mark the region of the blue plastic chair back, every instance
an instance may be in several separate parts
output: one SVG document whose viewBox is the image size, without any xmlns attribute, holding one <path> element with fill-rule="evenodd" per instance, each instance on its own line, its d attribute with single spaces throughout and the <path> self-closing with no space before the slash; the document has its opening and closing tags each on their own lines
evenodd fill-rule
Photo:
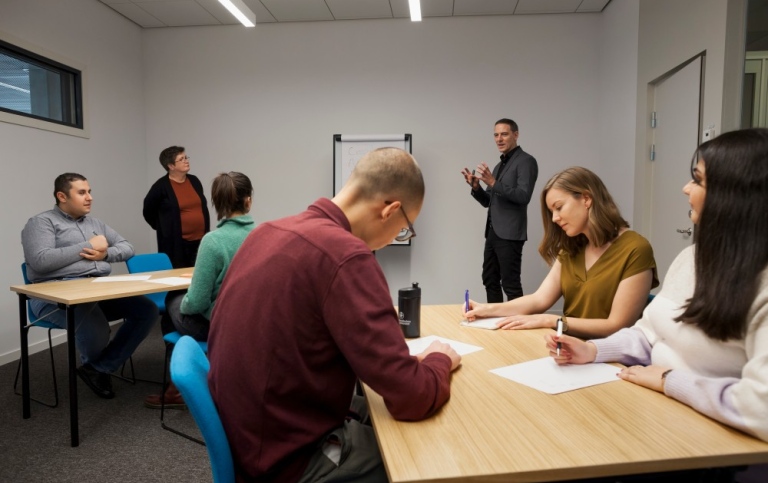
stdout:
<svg viewBox="0 0 768 483">
<path fill-rule="evenodd" d="M 208 451 L 214 483 L 231 483 L 235 481 L 234 465 L 231 450 L 220 418 L 209 388 L 207 378 L 210 367 L 210 363 L 197 341 L 189 336 L 182 336 L 175 345 L 171 358 L 170 371 L 172 380 L 179 390 L 202 434 Z"/>
<path fill-rule="evenodd" d="M 28 300 L 27 304 L 28 316 L 28 320 L 29 324 L 38 327 L 49 329 L 63 329 L 57 325 L 47 321 L 43 320 L 36 320 L 35 321 L 36 317 L 33 313 L 30 305 Z M 26 263 L 21 263 L 21 269 L 25 285 L 31 283 L 27 275 L 26 267 Z"/>
<path fill-rule="evenodd" d="M 129 273 L 138 273 L 162 270 L 169 270 L 173 268 L 172 264 L 166 253 L 151 253 L 149 254 L 143 254 L 135 255 L 126 261 L 126 265 Z M 161 314 L 166 313 L 165 300 L 167 292 L 160 292 L 145 295 L 149 298 L 156 304 Z"/>
</svg>

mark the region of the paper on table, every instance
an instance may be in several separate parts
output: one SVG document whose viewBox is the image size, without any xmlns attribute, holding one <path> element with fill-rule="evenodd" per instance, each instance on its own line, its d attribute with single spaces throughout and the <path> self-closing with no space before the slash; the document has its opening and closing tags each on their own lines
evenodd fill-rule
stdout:
<svg viewBox="0 0 768 483">
<path fill-rule="evenodd" d="M 412 355 L 417 355 L 424 351 L 433 341 L 438 340 L 451 346 L 459 355 L 463 356 L 470 353 L 484 349 L 481 347 L 437 336 L 432 335 L 406 341 Z"/>
<path fill-rule="evenodd" d="M 490 372 L 549 394 L 556 394 L 586 387 L 619 380 L 616 375 L 620 369 L 612 365 L 601 363 L 595 363 L 579 365 L 568 365 L 560 366 L 550 356 L 539 359 L 490 370 Z"/>
<path fill-rule="evenodd" d="M 114 282 L 139 281 L 148 280 L 152 275 L 142 275 L 124 275 L 120 276 L 98 277 L 93 277 L 93 283 Z"/>
<path fill-rule="evenodd" d="M 179 277 L 164 277 L 166 278 L 151 279 L 146 281 L 148 282 L 161 284 L 173 286 L 186 286 L 191 284 L 191 278 Z"/>
<path fill-rule="evenodd" d="M 462 320 L 459 325 L 470 327 L 494 330 L 499 328 L 495 325 L 500 321 L 506 317 L 493 317 L 491 318 L 482 318 L 471 321 Z"/>
</svg>

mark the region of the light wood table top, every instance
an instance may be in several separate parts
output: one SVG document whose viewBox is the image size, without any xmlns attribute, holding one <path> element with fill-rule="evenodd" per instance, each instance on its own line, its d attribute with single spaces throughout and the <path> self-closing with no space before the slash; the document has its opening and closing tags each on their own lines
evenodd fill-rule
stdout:
<svg viewBox="0 0 768 483">
<path fill-rule="evenodd" d="M 61 281 L 55 281 L 32 284 L 12 285 L 9 290 L 32 297 L 67 305 L 73 305 L 147 294 L 188 288 L 185 286 L 171 286 L 163 284 L 147 282 L 146 280 L 103 282 L 94 282 L 95 280 L 109 277 L 95 277 Z M 170 277 L 178 277 L 184 274 L 193 274 L 193 268 L 180 268 L 167 270 L 132 274 L 135 275 L 151 275 L 150 279 L 154 279 Z M 111 275 L 110 277 L 119 277 L 126 275 Z"/>
<path fill-rule="evenodd" d="M 115 279 L 119 274 L 108 277 L 90 278 L 45 282 L 33 284 L 11 286 L 10 290 L 17 293 L 19 297 L 19 304 L 22 375 L 22 416 L 25 420 L 31 417 L 29 382 L 29 371 L 27 337 L 27 321 L 26 298 L 31 297 L 48 301 L 66 306 L 67 354 L 68 365 L 70 420 L 70 437 L 72 447 L 79 446 L 79 425 L 77 383 L 76 375 L 74 306 L 80 304 L 182 289 L 188 288 L 191 277 L 185 285 L 169 285 L 141 280 L 120 281 Z M 193 272 L 193 268 L 176 269 L 141 273 L 136 275 L 149 275 L 151 279 L 182 276 Z M 105 280 L 110 278 L 114 279 L 106 282 L 96 282 L 96 280 Z"/>
<path fill-rule="evenodd" d="M 551 396 L 494 374 L 488 370 L 548 356 L 543 337 L 547 330 L 494 331 L 460 326 L 460 305 L 422 307 L 421 336 L 436 335 L 480 346 L 485 349 L 463 357 L 462 364 L 452 376 L 451 399 L 434 417 L 421 422 L 399 422 L 392 418 L 379 395 L 366 387 L 368 402 L 381 451 L 391 482 L 429 481 L 433 483 L 462 481 L 537 482 L 768 462 L 768 444 L 717 422 L 664 395 L 621 380 Z"/>
</svg>

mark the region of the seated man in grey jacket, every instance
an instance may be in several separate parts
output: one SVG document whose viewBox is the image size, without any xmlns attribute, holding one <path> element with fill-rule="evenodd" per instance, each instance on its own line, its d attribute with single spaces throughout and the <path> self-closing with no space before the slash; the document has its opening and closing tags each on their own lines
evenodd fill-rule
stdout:
<svg viewBox="0 0 768 483">
<path fill-rule="evenodd" d="M 54 184 L 54 195 L 56 202 L 54 208 L 30 218 L 22 231 L 22 242 L 28 277 L 32 283 L 45 281 L 104 276 L 111 273 L 110 263 L 123 262 L 135 254 L 132 245 L 102 221 L 89 216 L 92 200 L 89 183 L 84 176 L 74 173 L 66 173 L 57 177 Z M 158 309 L 151 300 L 142 295 L 75 305 L 75 337 L 82 364 L 76 372 L 99 397 L 110 399 L 114 397 L 110 375 L 126 361 L 149 332 L 158 317 Z M 30 298 L 30 306 L 35 317 L 46 319 L 66 329 L 66 314 L 53 303 Z M 110 342 L 110 327 L 108 321 L 124 318 L 124 322 Z"/>
</svg>

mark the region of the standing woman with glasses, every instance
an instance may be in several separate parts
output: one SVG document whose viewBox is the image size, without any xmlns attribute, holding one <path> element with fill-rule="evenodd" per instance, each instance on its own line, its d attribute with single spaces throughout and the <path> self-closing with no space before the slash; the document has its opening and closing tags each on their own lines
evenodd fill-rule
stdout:
<svg viewBox="0 0 768 483">
<path fill-rule="evenodd" d="M 619 373 L 619 378 L 662 393 L 687 405 L 709 417 L 768 442 L 768 213 L 768 129 L 748 129 L 725 133 L 700 145 L 694 156 L 691 181 L 682 188 L 690 204 L 690 218 L 697 227 L 697 243 L 683 250 L 669 268 L 661 290 L 645 310 L 643 316 L 634 327 L 622 330 L 610 337 L 586 342 L 564 335 L 558 339 L 546 335 L 547 346 L 558 364 L 582 364 L 594 362 L 619 362 L 628 366 Z M 555 355 L 558 340 L 562 345 L 560 356 Z"/>
<path fill-rule="evenodd" d="M 237 172 L 219 173 L 212 183 L 211 192 L 212 201 L 217 213 L 218 224 L 217 229 L 205 235 L 202 240 L 190 286 L 187 291 L 171 291 L 166 298 L 166 308 L 174 329 L 183 335 L 188 335 L 199 341 L 207 341 L 211 315 L 222 283 L 235 254 L 255 226 L 254 220 L 248 215 L 252 205 L 253 188 L 250 179 L 244 174 Z M 165 393 L 165 406 L 172 408 L 180 408 L 185 404 L 176 387 L 171 383 Z M 161 408 L 161 395 L 149 395 L 145 400 L 145 407 L 154 408 Z M 163 327 L 163 334 L 168 332 L 167 328 Z"/>
<path fill-rule="evenodd" d="M 172 146 L 163 150 L 159 157 L 160 164 L 168 173 L 155 182 L 144 199 L 143 208 L 143 217 L 156 232 L 158 251 L 168 255 L 174 268 L 193 267 L 202 237 L 210 230 L 210 220 L 203 188 L 198 178 L 190 174 L 190 163 L 184 147 Z"/>
</svg>

